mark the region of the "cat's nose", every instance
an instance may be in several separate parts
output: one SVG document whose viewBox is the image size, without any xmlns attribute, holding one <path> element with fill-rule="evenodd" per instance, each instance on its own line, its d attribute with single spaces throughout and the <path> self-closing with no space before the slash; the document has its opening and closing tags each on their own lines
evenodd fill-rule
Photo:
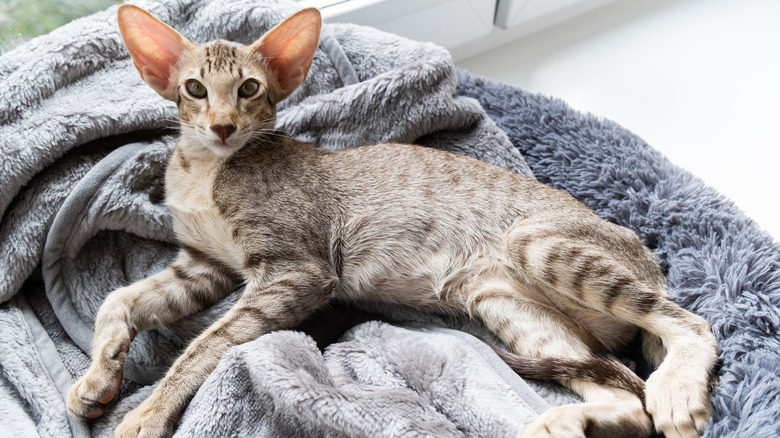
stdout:
<svg viewBox="0 0 780 438">
<path fill-rule="evenodd" d="M 210 129 L 217 134 L 220 139 L 224 142 L 232 133 L 236 131 L 237 127 L 232 124 L 214 124 L 216 125 L 211 125 Z"/>
</svg>

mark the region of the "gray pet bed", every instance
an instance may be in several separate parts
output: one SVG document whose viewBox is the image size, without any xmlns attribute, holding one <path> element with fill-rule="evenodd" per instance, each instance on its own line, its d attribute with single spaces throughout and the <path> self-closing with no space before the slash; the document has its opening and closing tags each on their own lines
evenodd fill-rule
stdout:
<svg viewBox="0 0 780 438">
<path fill-rule="evenodd" d="M 94 315 L 105 294 L 164 267 L 176 252 L 167 211 L 162 203 L 162 171 L 175 138 L 175 109 L 141 82 L 121 43 L 113 9 L 70 24 L 0 57 L 0 212 L 0 421 L 6 433 L 21 436 L 109 436 L 123 414 L 140 402 L 185 344 L 236 299 L 240 290 L 215 306 L 175 324 L 141 334 L 132 347 L 120 395 L 104 418 L 88 423 L 67 416 L 62 394 L 86 370 Z M 666 268 L 673 300 L 710 320 L 723 350 L 721 382 L 712 397 L 715 413 L 706 436 L 777 436 L 780 405 L 778 311 L 780 248 L 733 205 L 616 124 L 574 112 L 563 103 L 456 71 L 445 50 L 352 25 L 327 25 L 307 83 L 281 106 L 277 125 L 295 136 L 333 149 L 387 141 L 414 142 L 466 154 L 530 175 L 573 194 L 606 218 L 636 230 Z M 486 335 L 478 322 L 437 317 L 399 308 L 383 308 L 371 315 L 348 308 L 315 318 L 299 330 L 274 332 L 230 351 L 192 401 L 176 431 L 179 436 L 513 436 L 548 406 L 577 400 L 556 385 L 524 381 L 511 373 L 491 351 L 468 333 Z M 297 7 L 287 1 L 148 1 L 137 2 L 197 42 L 220 38 L 249 43 Z"/>
</svg>

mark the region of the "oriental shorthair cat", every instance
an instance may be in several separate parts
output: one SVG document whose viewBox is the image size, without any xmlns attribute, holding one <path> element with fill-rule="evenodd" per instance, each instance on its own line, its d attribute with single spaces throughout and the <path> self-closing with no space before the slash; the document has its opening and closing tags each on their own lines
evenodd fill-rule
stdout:
<svg viewBox="0 0 780 438">
<path fill-rule="evenodd" d="M 556 380 L 582 397 L 583 403 L 550 408 L 520 434 L 524 437 L 647 437 L 654 429 L 670 438 L 700 436 L 711 415 L 709 391 L 718 348 L 708 322 L 667 300 L 666 280 L 653 255 L 632 231 L 603 220 L 571 196 L 523 176 L 473 159 L 413 145 L 385 144 L 332 151 L 298 141 L 274 130 L 275 107 L 305 80 L 320 38 L 321 18 L 317 9 L 302 9 L 247 46 L 221 40 L 196 45 L 139 7 L 124 4 L 118 10 L 119 28 L 139 74 L 150 87 L 179 106 L 182 135 L 170 158 L 165 178 L 166 203 L 172 213 L 180 251 L 174 262 L 160 273 L 110 293 L 96 316 L 91 366 L 70 390 L 66 404 L 73 415 L 89 419 L 101 416 L 118 393 L 125 359 L 134 336 L 140 331 L 171 322 L 209 306 L 239 286 L 246 287 L 237 303 L 190 344 L 147 399 L 126 415 L 114 433 L 120 437 L 170 437 L 188 403 L 228 349 L 274 330 L 294 327 L 328 303 L 391 303 L 450 314 L 464 314 L 479 320 L 511 350 L 500 355 L 523 376 Z M 639 335 L 643 353 L 655 370 L 645 383 L 612 356 Z"/>
</svg>

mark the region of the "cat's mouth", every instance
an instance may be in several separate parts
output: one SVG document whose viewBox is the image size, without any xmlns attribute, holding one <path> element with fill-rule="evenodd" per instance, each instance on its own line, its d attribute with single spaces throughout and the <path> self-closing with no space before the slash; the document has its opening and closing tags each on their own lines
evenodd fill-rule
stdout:
<svg viewBox="0 0 780 438">
<path fill-rule="evenodd" d="M 224 140 L 211 138 L 206 141 L 206 145 L 215 155 L 223 157 L 229 156 L 240 149 L 246 144 L 247 140 L 246 136 L 243 136 L 234 134 Z"/>
<path fill-rule="evenodd" d="M 208 146 L 209 149 L 217 155 L 223 157 L 228 156 L 240 149 L 244 144 L 245 142 L 230 141 L 230 138 L 225 141 L 219 140 L 212 141 Z"/>
<path fill-rule="evenodd" d="M 189 138 L 190 144 L 199 146 L 199 147 L 209 151 L 215 155 L 221 157 L 228 157 L 243 147 L 247 142 L 250 136 L 240 132 L 235 132 L 223 140 L 213 133 L 202 128 L 196 129 L 182 129 L 183 136 Z"/>
</svg>

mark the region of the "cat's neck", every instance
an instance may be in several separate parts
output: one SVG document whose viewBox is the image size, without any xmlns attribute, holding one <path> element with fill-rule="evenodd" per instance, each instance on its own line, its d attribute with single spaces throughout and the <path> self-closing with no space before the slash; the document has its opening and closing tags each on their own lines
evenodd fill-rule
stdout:
<svg viewBox="0 0 780 438">
<path fill-rule="evenodd" d="M 233 244 L 232 235 L 232 226 L 227 223 L 217 207 L 214 197 L 214 184 L 228 157 L 221 157 L 207 150 L 189 147 L 185 140 L 180 140 L 173 152 L 169 161 L 165 179 L 166 204 L 174 220 L 174 229 L 179 243 L 199 250 L 236 268 L 240 268 L 243 259 Z"/>
<path fill-rule="evenodd" d="M 218 156 L 208 149 L 204 147 L 188 143 L 188 139 L 181 138 L 175 147 L 169 162 L 169 171 L 173 170 L 177 172 L 190 173 L 202 173 L 211 169 L 217 169 L 229 159 L 229 156 Z"/>
<path fill-rule="evenodd" d="M 228 157 L 220 157 L 203 148 L 192 147 L 186 143 L 186 139 L 181 139 L 174 149 L 167 166 L 165 182 L 166 192 L 166 204 L 175 213 L 192 209 L 213 208 L 213 184 L 215 179 Z"/>
</svg>

